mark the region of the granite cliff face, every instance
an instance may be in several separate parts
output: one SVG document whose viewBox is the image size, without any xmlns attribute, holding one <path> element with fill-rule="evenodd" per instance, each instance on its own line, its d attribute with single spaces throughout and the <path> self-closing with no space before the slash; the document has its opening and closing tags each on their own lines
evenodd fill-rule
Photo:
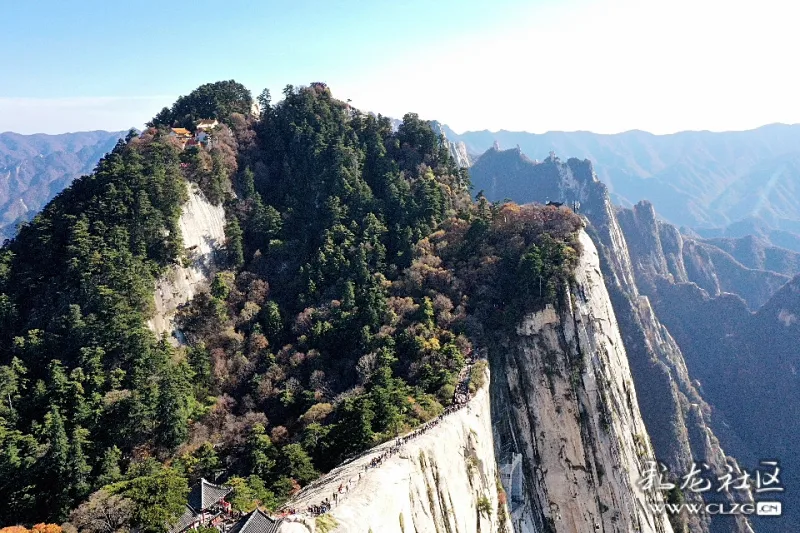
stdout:
<svg viewBox="0 0 800 533">
<path fill-rule="evenodd" d="M 625 347 L 643 419 L 657 458 L 666 465 L 670 472 L 688 472 L 693 461 L 706 463 L 716 475 L 723 475 L 729 467 L 738 472 L 737 463 L 723 451 L 717 436 L 725 427 L 723 419 L 712 424 L 712 410 L 690 375 L 681 348 L 667 328 L 661 322 L 648 297 L 637 285 L 637 264 L 632 258 L 627 239 L 610 199 L 607 187 L 599 181 L 589 161 L 573 159 L 564 162 L 553 154 L 540 164 L 517 157 L 511 171 L 505 175 L 515 178 L 516 185 L 510 190 L 508 185 L 501 185 L 515 195 L 510 197 L 517 202 L 543 202 L 548 199 L 562 202 L 577 209 L 590 222 L 586 230 L 597 247 L 601 269 Z M 740 518 L 696 516 L 687 517 L 685 525 L 692 531 L 708 531 L 723 533 L 750 531 L 750 526 Z M 520 152 L 488 150 L 470 170 L 475 184 L 490 183 L 493 175 L 502 180 L 502 169 L 508 164 L 498 160 Z M 688 501 L 700 501 L 696 494 L 686 494 Z M 660 265 L 668 261 L 666 255 L 654 262 Z M 735 496 L 746 501 L 750 498 L 749 493 Z M 488 197 L 494 201 L 502 198 Z"/>
<path fill-rule="evenodd" d="M 494 459 L 494 446 L 491 419 L 489 388 L 485 386 L 478 390 L 467 407 L 445 416 L 438 425 L 403 445 L 400 452 L 384 460 L 380 466 L 365 471 L 363 466 L 395 444 L 390 441 L 339 467 L 305 489 L 288 506 L 302 509 L 332 496 L 340 486 L 352 480 L 351 487 L 329 514 L 322 518 L 299 518 L 283 522 L 280 533 L 338 532 L 345 533 L 389 533 L 426 532 L 493 533 L 512 532 L 498 471 Z"/>
<path fill-rule="evenodd" d="M 208 288 L 215 269 L 216 255 L 225 242 L 225 213 L 223 207 L 211 204 L 196 184 L 189 184 L 189 199 L 183 206 L 179 224 L 186 253 L 186 258 L 183 264 L 172 266 L 167 273 L 157 282 L 154 295 L 155 305 L 155 315 L 148 321 L 148 325 L 157 335 L 172 334 L 173 342 L 180 341 L 180 333 L 175 330 L 174 318 L 179 307 L 191 300 L 199 291 Z"/>
<path fill-rule="evenodd" d="M 516 499 L 512 491 L 511 510 L 515 531 L 522 533 L 541 531 L 563 532 L 610 531 L 671 532 L 672 528 L 666 516 L 652 512 L 650 505 L 662 501 L 662 495 L 655 491 L 645 491 L 638 486 L 648 462 L 654 460 L 653 450 L 639 410 L 637 396 L 615 315 L 605 287 L 596 248 L 585 232 L 580 238 L 584 251 L 566 302 L 526 316 L 494 365 L 493 399 L 495 424 L 499 435 L 499 457 L 502 464 L 521 454 L 524 497 Z"/>
<path fill-rule="evenodd" d="M 442 125 L 434 121 L 432 123 L 434 131 L 438 134 L 442 135 L 445 139 L 451 155 L 454 159 L 457 165 L 462 168 L 468 168 L 472 163 L 472 159 L 467 151 L 466 145 L 461 141 L 450 141 L 447 137 L 446 131 Z"/>
</svg>

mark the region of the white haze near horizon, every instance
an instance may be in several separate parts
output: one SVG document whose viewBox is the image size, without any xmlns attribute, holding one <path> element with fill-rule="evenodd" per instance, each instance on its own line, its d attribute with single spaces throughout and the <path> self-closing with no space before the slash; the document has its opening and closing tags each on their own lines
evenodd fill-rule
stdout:
<svg viewBox="0 0 800 533">
<path fill-rule="evenodd" d="M 446 124 L 458 133 L 469 130 L 550 131 L 590 131 L 609 134 L 636 129 L 662 134 L 688 130 L 746 130 L 770 123 L 800 123 L 800 107 L 795 103 L 800 90 L 800 75 L 795 66 L 795 28 L 800 6 L 779 0 L 744 1 L 740 0 L 606 0 L 602 2 L 582 1 L 576 4 L 532 7 L 505 28 L 445 41 L 437 40 L 433 29 L 430 42 L 411 44 L 405 54 L 393 54 L 378 68 L 359 69 L 357 74 L 324 73 L 337 98 L 351 98 L 354 106 L 399 118 L 409 110 Z M 103 129 L 114 131 L 138 127 L 178 96 L 158 96 L 50 99 L 0 98 L 0 131 L 55 133 Z M 244 75 L 239 78 L 257 94 L 266 81 Z M 281 87 L 269 87 L 278 96 Z"/>
</svg>

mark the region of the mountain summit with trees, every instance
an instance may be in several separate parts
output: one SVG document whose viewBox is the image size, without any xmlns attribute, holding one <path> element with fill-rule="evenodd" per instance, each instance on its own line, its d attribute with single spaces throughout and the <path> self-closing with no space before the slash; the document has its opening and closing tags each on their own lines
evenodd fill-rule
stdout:
<svg viewBox="0 0 800 533">
<path fill-rule="evenodd" d="M 233 81 L 203 85 L 158 114 L 142 134 L 131 133 L 103 158 L 93 173 L 76 180 L 0 250 L 0 524 L 71 523 L 86 531 L 106 531 L 97 514 L 120 509 L 113 530 L 167 531 L 183 512 L 190 484 L 208 478 L 234 488 L 231 502 L 237 511 L 273 510 L 301 487 L 349 457 L 437 416 L 452 402 L 459 371 L 480 344 L 491 341 L 490 331 L 562 297 L 580 249 L 576 236 L 582 220 L 565 209 L 472 201 L 468 173 L 455 164 L 442 137 L 415 114 L 407 114 L 395 132 L 388 118 L 364 114 L 335 98 L 324 83 L 286 88 L 277 104 L 263 91 L 256 117 L 250 91 Z M 225 206 L 227 243 L 209 288 L 182 309 L 177 319 L 183 343 L 157 337 L 149 328 L 155 283 L 172 264 L 187 260 L 178 222 L 190 183 L 196 183 L 212 203 Z M 218 119 L 210 147 L 185 148 L 168 134 L 172 127 L 192 128 L 201 119 Z"/>
</svg>

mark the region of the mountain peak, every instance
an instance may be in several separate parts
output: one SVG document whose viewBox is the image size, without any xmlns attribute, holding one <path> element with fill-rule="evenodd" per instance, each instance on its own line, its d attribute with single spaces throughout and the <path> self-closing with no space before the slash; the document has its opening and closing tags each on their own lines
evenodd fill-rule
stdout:
<svg viewBox="0 0 800 533">
<path fill-rule="evenodd" d="M 587 188 L 598 188 L 598 200 L 602 201 L 606 193 L 605 188 L 597 179 L 591 161 L 574 158 L 563 161 L 552 152 L 547 159 L 540 161 L 529 158 L 519 146 L 504 150 L 499 149 L 499 142 L 476 160 L 470 171 L 475 190 L 483 190 L 490 201 L 501 201 L 506 198 L 512 198 L 522 203 L 536 202 L 543 203 L 548 200 L 565 203 L 587 201 L 590 195 Z"/>
</svg>

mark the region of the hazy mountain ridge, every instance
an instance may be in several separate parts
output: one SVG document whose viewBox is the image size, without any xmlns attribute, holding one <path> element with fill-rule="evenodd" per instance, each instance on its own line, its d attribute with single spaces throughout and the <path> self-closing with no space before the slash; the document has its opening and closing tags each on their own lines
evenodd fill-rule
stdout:
<svg viewBox="0 0 800 533">
<path fill-rule="evenodd" d="M 746 237 L 751 235 L 757 237 L 770 245 L 800 253 L 800 222 L 784 219 L 776 220 L 775 227 L 771 227 L 762 220 L 753 217 L 749 217 L 721 228 L 696 228 L 690 229 L 682 226 L 681 232 L 688 235 L 709 239 L 720 238 L 728 238 L 733 239 Z"/>
<path fill-rule="evenodd" d="M 682 236 L 674 226 L 658 220 L 652 204 L 643 200 L 630 209 L 618 208 L 617 215 L 635 260 L 636 269 L 644 274 L 636 281 L 650 284 L 655 276 L 664 277 L 675 283 L 695 283 L 713 296 L 728 292 L 741 296 L 752 310 L 757 310 L 782 286 L 792 278 L 788 275 L 763 269 L 750 268 L 742 264 L 724 250 L 712 244 Z"/>
<path fill-rule="evenodd" d="M 750 235 L 740 238 L 716 238 L 708 239 L 707 242 L 725 251 L 746 267 L 755 269 L 768 270 L 789 276 L 794 276 L 800 273 L 800 253 L 774 246 L 754 235 Z"/>
<path fill-rule="evenodd" d="M 660 216 L 677 225 L 708 227 L 723 226 L 750 216 L 760 218 L 776 228 L 780 219 L 800 220 L 800 204 L 797 185 L 800 166 L 800 125 L 772 124 L 748 131 L 734 132 L 684 132 L 668 135 L 654 135 L 640 130 L 608 135 L 585 132 L 550 132 L 542 134 L 504 131 L 492 132 L 482 131 L 457 134 L 445 126 L 446 135 L 452 142 L 462 141 L 473 156 L 481 154 L 497 141 L 503 149 L 518 146 L 530 158 L 545 158 L 550 151 L 593 161 L 598 177 L 609 186 L 613 201 L 628 207 L 643 198 L 652 199 Z"/>
<path fill-rule="evenodd" d="M 76 178 L 92 171 L 99 159 L 113 148 L 117 140 L 125 136 L 126 132 L 91 131 L 56 135 L 37 134 L 23 135 L 10 132 L 0 133 L 0 240 L 14 235 L 16 223 L 27 219 L 42 208 L 49 200 L 66 187 Z"/>
</svg>

